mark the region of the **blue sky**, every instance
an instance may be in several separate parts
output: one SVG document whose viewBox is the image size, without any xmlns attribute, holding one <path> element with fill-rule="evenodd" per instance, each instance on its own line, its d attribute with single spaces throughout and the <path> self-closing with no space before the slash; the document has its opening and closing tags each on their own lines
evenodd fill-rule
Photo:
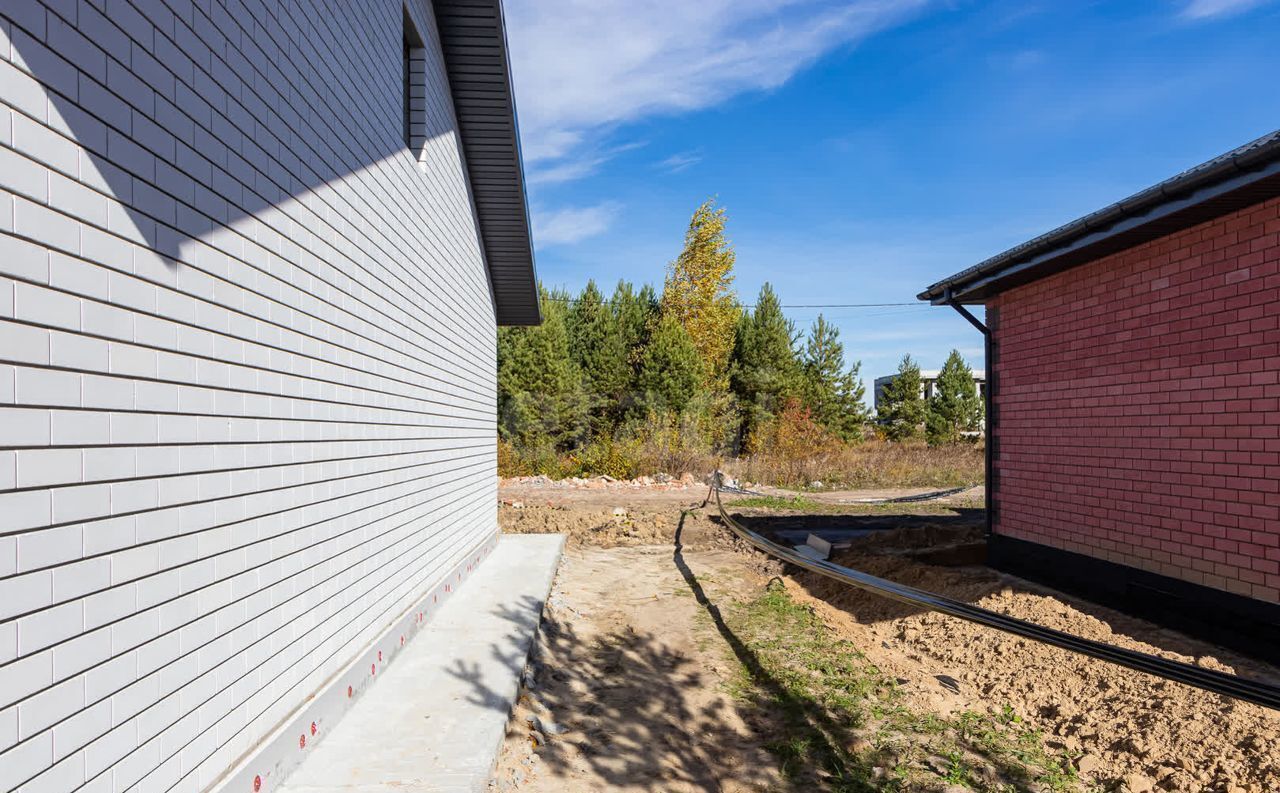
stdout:
<svg viewBox="0 0 1280 793">
<path fill-rule="evenodd" d="M 1167 2 L 979 2 L 764 0 L 506 0 L 540 278 L 576 291 L 592 277 L 607 290 L 620 278 L 660 285 L 665 266 L 678 252 L 690 212 L 712 195 L 730 212 L 730 235 L 737 252 L 737 292 L 749 304 L 764 281 L 772 282 L 785 304 L 909 302 L 930 283 L 1280 126 L 1280 3 L 1257 0 L 1171 0 Z M 904 352 L 935 369 L 953 346 L 981 367 L 981 336 L 949 309 L 911 306 L 879 309 L 830 309 L 823 312 L 840 327 L 848 358 L 862 360 L 864 380 L 891 372 Z M 818 310 L 788 309 L 799 327 L 808 328 Z"/>
</svg>

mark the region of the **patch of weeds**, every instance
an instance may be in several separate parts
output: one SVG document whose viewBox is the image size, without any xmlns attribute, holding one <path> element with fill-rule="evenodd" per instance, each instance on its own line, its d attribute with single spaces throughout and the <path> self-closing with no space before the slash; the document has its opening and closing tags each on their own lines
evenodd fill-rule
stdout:
<svg viewBox="0 0 1280 793">
<path fill-rule="evenodd" d="M 965 758 L 964 753 L 957 749 L 950 749 L 943 755 L 946 762 L 943 778 L 947 783 L 967 786 L 970 780 L 970 772 L 969 765 Z"/>
<path fill-rule="evenodd" d="M 797 495 L 790 497 L 766 495 L 747 497 L 733 501 L 732 506 L 746 508 L 779 509 L 816 512 L 829 511 L 833 506 L 802 495 Z"/>
<path fill-rule="evenodd" d="M 733 606 L 725 616 L 727 625 L 742 644 L 738 651 L 739 673 L 729 691 L 755 708 L 765 726 L 766 748 L 777 757 L 780 769 L 796 790 L 863 791 L 902 791 L 927 789 L 947 783 L 989 793 L 1029 789 L 1032 785 L 1057 793 L 1077 791 L 1080 785 L 1070 757 L 1047 754 L 1040 732 L 1029 728 L 1009 705 L 991 714 L 969 711 L 951 717 L 912 709 L 894 678 L 885 675 L 849 642 L 836 636 L 809 607 L 796 602 L 779 582 L 772 582 L 756 599 Z"/>
<path fill-rule="evenodd" d="M 831 502 L 822 501 L 802 495 L 789 496 L 759 496 L 745 497 L 730 501 L 726 498 L 726 507 L 748 509 L 761 509 L 803 512 L 809 514 L 867 516 L 923 516 L 958 515 L 965 505 L 936 502 L 868 504 Z"/>
<path fill-rule="evenodd" d="M 917 516 L 955 515 L 959 513 L 960 505 L 941 502 L 917 502 L 908 504 L 898 503 L 870 504 L 848 503 L 841 503 L 828 506 L 828 511 L 835 511 L 841 514 L 858 515 Z"/>
<path fill-rule="evenodd" d="M 880 675 L 848 642 L 836 641 L 833 647 L 822 625 L 812 611 L 794 602 L 782 587 L 774 583 L 757 599 L 734 608 L 726 619 L 750 655 L 741 664 L 733 694 L 755 706 L 769 722 L 774 737 L 765 747 L 778 758 L 780 770 L 798 789 L 820 789 L 856 793 L 897 788 L 874 783 L 869 760 L 852 747 L 857 729 L 865 721 L 864 704 L 874 696 Z"/>
</svg>

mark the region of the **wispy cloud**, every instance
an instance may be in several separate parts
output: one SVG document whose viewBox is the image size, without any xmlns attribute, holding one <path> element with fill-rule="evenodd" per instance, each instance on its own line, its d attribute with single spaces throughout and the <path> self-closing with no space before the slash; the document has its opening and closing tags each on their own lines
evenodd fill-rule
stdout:
<svg viewBox="0 0 1280 793">
<path fill-rule="evenodd" d="M 684 152 L 676 153 L 660 161 L 656 164 L 658 168 L 669 173 L 678 173 L 685 170 L 702 161 L 703 158 L 700 152 L 695 150 Z"/>
<path fill-rule="evenodd" d="M 1223 17 L 1240 13 L 1267 4 L 1273 0 L 1190 0 L 1184 7 L 1182 13 L 1183 17 L 1196 20 Z"/>
<path fill-rule="evenodd" d="M 548 185 L 577 180 L 595 173 L 602 165 L 620 154 L 644 147 L 647 143 L 640 141 L 621 144 L 605 148 L 594 148 L 574 158 L 545 161 L 528 167 L 528 179 L 531 185 Z"/>
<path fill-rule="evenodd" d="M 534 240 L 540 245 L 571 244 L 602 233 L 611 226 L 622 206 L 615 201 L 606 201 L 595 205 L 580 207 L 567 207 L 554 210 L 534 211 Z"/>
<path fill-rule="evenodd" d="M 566 179 L 599 166 L 600 140 L 620 125 L 656 114 L 680 112 L 710 107 L 744 91 L 773 89 L 834 48 L 857 41 L 906 18 L 928 0 L 702 0 L 654 0 L 642 4 L 626 0 L 514 0 L 506 6 L 525 159 L 533 166 L 545 165 L 554 178 Z"/>
</svg>

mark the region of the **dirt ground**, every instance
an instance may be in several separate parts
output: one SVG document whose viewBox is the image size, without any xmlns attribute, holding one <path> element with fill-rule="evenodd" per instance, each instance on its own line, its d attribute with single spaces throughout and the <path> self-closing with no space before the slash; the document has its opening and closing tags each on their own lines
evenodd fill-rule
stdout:
<svg viewBox="0 0 1280 793">
<path fill-rule="evenodd" d="M 545 477 L 518 477 L 500 480 L 500 499 L 503 506 L 539 507 L 543 506 L 653 508 L 701 504 L 707 493 L 707 484 L 687 475 L 683 478 L 662 482 L 653 481 L 647 477 L 642 480 L 616 480 L 605 477 L 553 481 Z M 804 493 L 805 497 L 825 504 L 838 505 L 852 500 L 892 498 L 926 492 L 928 488 L 882 488 L 858 490 L 826 490 Z M 932 503 L 944 505 L 963 503 L 982 503 L 984 488 L 980 485 Z M 750 490 L 768 495 L 791 496 L 795 493 L 771 486 L 745 482 L 740 484 Z"/>
<path fill-rule="evenodd" d="M 733 670 L 719 649 L 714 627 L 689 592 L 667 545 L 627 548 L 572 548 L 566 553 L 546 612 L 533 664 L 532 684 L 517 709 L 495 778 L 508 784 L 497 787 L 527 791 L 740 791 L 769 790 L 782 785 L 774 761 L 757 742 L 725 688 Z M 702 582 L 716 581 L 728 569 L 736 582 L 742 571 L 742 559 L 733 551 L 701 550 L 683 554 L 689 569 Z"/>
<path fill-rule="evenodd" d="M 950 720 L 981 712 L 1013 720 L 1040 744 L 1035 751 L 1068 758 L 1070 774 L 1059 786 L 1018 785 L 987 789 L 1258 792 L 1280 791 L 1280 714 L 1096 661 L 934 613 L 920 612 L 800 571 L 787 571 L 741 544 L 713 520 L 711 509 L 692 510 L 681 525 L 681 511 L 701 504 L 706 488 L 669 489 L 633 497 L 619 490 L 526 488 L 503 490 L 500 518 L 506 532 L 568 532 L 571 543 L 553 589 L 526 694 L 513 719 L 492 786 L 500 790 L 556 791 L 849 789 L 968 790 L 968 785 L 895 787 L 870 780 L 865 787 L 796 785 L 794 773 L 783 774 L 771 729 L 735 690 L 734 636 L 719 616 L 780 573 L 787 592 L 890 679 L 914 713 Z M 1260 679 L 1280 681 L 1278 670 L 1112 611 L 976 566 L 957 567 L 926 563 L 916 551 L 981 539 L 974 509 L 947 510 L 946 504 L 905 509 L 897 516 L 875 509 L 875 521 L 898 520 L 902 527 L 865 538 L 837 554 L 836 562 L 1075 634 Z M 801 516 L 764 509 L 742 509 L 758 530 L 797 524 Z M 844 515 L 824 513 L 825 521 L 866 521 L 867 509 Z M 672 542 L 680 526 L 683 548 L 677 554 Z M 866 494 L 841 494 L 830 501 Z"/>
</svg>

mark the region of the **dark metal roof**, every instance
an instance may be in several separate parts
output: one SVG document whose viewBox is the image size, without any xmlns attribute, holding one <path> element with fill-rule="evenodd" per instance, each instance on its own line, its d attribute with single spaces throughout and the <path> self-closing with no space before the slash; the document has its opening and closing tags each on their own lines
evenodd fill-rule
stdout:
<svg viewBox="0 0 1280 793">
<path fill-rule="evenodd" d="M 434 9 L 442 47 L 496 307 L 497 321 L 499 325 L 535 325 L 541 322 L 535 266 L 505 28 L 501 0 L 433 0 Z"/>
<path fill-rule="evenodd" d="M 1118 202 L 1015 247 L 928 287 L 917 298 L 937 302 L 982 303 L 1002 291 L 1177 231 L 1280 195 L 1280 129 Z"/>
</svg>

